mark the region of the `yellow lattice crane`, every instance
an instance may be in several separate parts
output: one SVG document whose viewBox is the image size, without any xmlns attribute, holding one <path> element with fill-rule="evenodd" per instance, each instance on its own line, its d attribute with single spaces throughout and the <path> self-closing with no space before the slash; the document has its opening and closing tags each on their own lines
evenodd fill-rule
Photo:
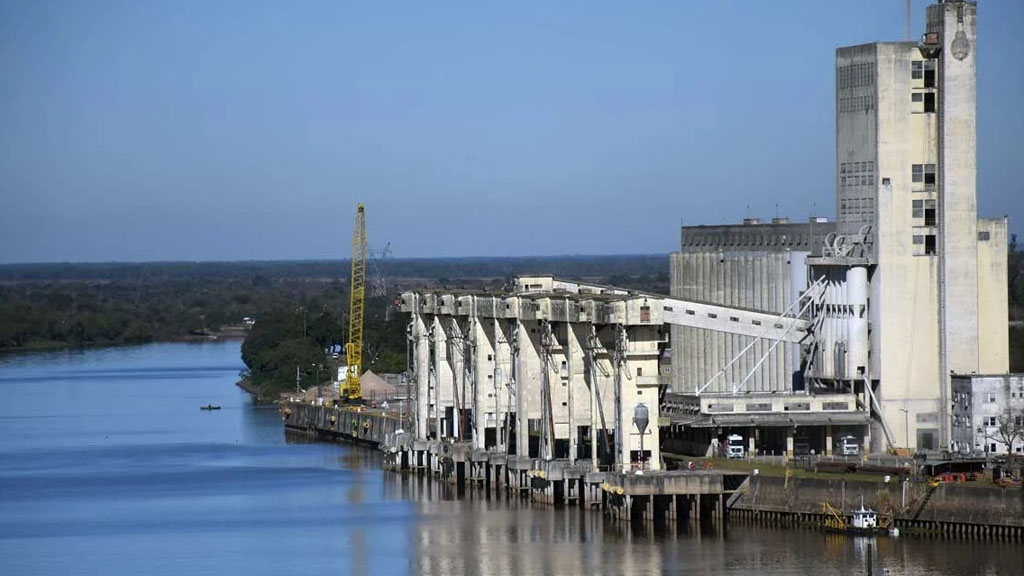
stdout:
<svg viewBox="0 0 1024 576">
<path fill-rule="evenodd" d="M 342 397 L 349 401 L 358 401 L 362 399 L 361 392 L 360 378 L 362 363 L 363 339 L 363 326 L 367 244 L 365 226 L 365 206 L 360 203 L 357 208 L 352 246 L 350 289 L 349 334 L 346 350 L 347 374 L 341 393 Z"/>
</svg>

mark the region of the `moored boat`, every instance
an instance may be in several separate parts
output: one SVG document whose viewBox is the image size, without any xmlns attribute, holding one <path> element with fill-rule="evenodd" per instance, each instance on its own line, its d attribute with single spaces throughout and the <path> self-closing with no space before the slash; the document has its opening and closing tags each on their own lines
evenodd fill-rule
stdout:
<svg viewBox="0 0 1024 576">
<path fill-rule="evenodd" d="M 835 508 L 827 502 L 822 502 L 822 510 L 824 515 L 823 526 L 827 531 L 869 535 L 883 535 L 888 534 L 894 536 L 899 536 L 899 530 L 893 524 L 892 520 L 880 521 L 878 513 L 869 507 L 865 506 L 862 498 L 860 508 L 851 512 L 850 514 L 846 514 Z"/>
</svg>

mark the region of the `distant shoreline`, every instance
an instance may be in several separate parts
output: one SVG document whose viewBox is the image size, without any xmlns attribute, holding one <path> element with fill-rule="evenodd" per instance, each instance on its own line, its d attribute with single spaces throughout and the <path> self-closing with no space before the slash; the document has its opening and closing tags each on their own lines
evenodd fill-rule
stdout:
<svg viewBox="0 0 1024 576">
<path fill-rule="evenodd" d="M 0 355 L 12 355 L 20 353 L 46 352 L 64 350 L 76 350 L 110 348 L 137 346 L 158 343 L 191 343 L 241 340 L 245 339 L 245 333 L 230 332 L 213 334 L 212 336 L 201 336 L 187 335 L 136 342 L 83 342 L 79 343 L 57 342 L 35 342 L 15 347 L 0 347 Z"/>
</svg>

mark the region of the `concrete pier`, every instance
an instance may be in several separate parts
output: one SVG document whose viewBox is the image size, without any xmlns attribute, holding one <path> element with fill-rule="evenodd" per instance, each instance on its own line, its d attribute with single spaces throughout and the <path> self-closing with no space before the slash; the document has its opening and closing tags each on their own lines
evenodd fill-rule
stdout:
<svg viewBox="0 0 1024 576">
<path fill-rule="evenodd" d="M 387 442 L 399 446 L 403 445 L 404 427 L 412 424 L 378 411 L 363 410 L 347 406 L 319 406 L 296 402 L 287 402 L 280 405 L 280 412 L 286 429 L 315 436 L 319 439 L 334 439 L 343 440 L 376 448 Z"/>
<path fill-rule="evenodd" d="M 568 459 L 546 460 L 474 449 L 471 442 L 416 441 L 402 446 L 381 445 L 387 455 L 385 467 L 403 473 L 424 475 L 455 485 L 459 491 L 469 488 L 482 489 L 495 496 L 527 500 L 541 505 L 600 510 L 610 517 L 623 522 L 680 523 L 690 520 L 709 522 L 713 520 L 724 521 L 727 516 L 727 502 L 739 490 L 747 478 L 747 474 L 712 470 L 618 472 L 593 470 L 588 461 L 574 462 Z"/>
</svg>

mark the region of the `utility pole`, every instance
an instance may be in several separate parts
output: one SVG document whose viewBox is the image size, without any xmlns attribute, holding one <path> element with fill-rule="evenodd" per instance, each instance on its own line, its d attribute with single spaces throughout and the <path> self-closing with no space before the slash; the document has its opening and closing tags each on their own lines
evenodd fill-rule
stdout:
<svg viewBox="0 0 1024 576">
<path fill-rule="evenodd" d="M 908 452 L 910 448 L 909 443 L 909 414 L 908 410 L 904 408 L 900 408 L 899 411 L 904 413 L 905 417 L 905 446 L 908 450 Z"/>
</svg>

